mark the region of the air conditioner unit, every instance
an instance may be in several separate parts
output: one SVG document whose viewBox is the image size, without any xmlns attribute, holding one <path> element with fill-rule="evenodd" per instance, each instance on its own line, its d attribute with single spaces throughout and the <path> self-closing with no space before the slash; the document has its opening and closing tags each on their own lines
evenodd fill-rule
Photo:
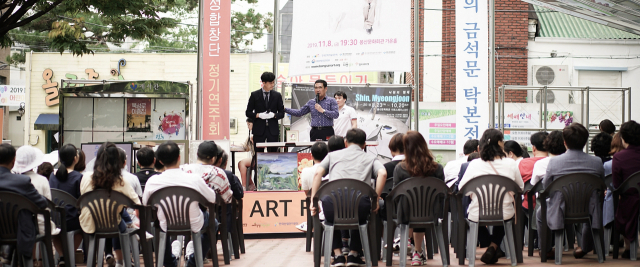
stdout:
<svg viewBox="0 0 640 267">
<path fill-rule="evenodd" d="M 570 86 L 568 66 L 564 65 L 534 65 L 532 74 L 533 80 L 533 86 Z M 566 91 L 553 91 L 549 90 L 547 93 L 547 103 L 570 104 L 573 98 L 572 96 L 572 92 Z M 533 91 L 532 94 L 535 94 L 535 97 L 531 97 L 532 102 L 539 103 L 542 101 L 542 91 Z"/>
</svg>

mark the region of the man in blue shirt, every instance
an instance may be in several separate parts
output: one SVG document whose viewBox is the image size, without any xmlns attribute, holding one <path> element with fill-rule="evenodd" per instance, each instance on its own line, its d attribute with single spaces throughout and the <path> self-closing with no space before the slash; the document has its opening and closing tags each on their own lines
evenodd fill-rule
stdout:
<svg viewBox="0 0 640 267">
<path fill-rule="evenodd" d="M 299 117 L 311 112 L 311 122 L 310 141 L 315 141 L 320 140 L 327 141 L 330 137 L 334 135 L 334 128 L 333 130 L 334 121 L 332 120 L 339 118 L 338 106 L 337 101 L 333 98 L 327 96 L 327 81 L 320 79 L 314 83 L 314 90 L 319 100 L 317 104 L 315 99 L 310 99 L 300 110 L 285 108 L 285 113 L 290 114 L 293 116 Z"/>
</svg>

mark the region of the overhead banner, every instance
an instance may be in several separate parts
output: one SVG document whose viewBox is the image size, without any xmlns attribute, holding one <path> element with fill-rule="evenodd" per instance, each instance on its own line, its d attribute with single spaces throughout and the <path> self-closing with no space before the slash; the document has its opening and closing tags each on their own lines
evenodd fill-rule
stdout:
<svg viewBox="0 0 640 267">
<path fill-rule="evenodd" d="M 204 0 L 201 8 L 203 13 L 202 30 L 200 40 L 202 44 L 199 57 L 202 57 L 202 65 L 200 69 L 202 72 L 202 88 L 200 88 L 201 96 L 202 140 L 215 140 L 230 139 L 229 114 L 230 56 L 231 7 L 231 0 Z"/>
<path fill-rule="evenodd" d="M 410 31 L 401 29 L 411 29 L 411 0 L 384 1 L 372 0 L 351 1 L 335 0 L 318 1 L 314 0 L 296 0 L 293 7 L 293 22 L 290 67 L 289 76 L 297 76 L 311 74 L 368 71 L 411 71 L 411 44 Z"/>
<path fill-rule="evenodd" d="M 462 153 L 464 143 L 470 139 L 479 139 L 484 131 L 488 127 L 489 119 L 488 86 L 488 13 L 486 0 L 456 0 L 456 101 L 456 154 Z"/>
<path fill-rule="evenodd" d="M 0 85 L 0 106 L 20 106 L 20 104 L 25 102 L 25 97 L 26 91 L 24 86 Z"/>
<path fill-rule="evenodd" d="M 353 107 L 358 115 L 357 127 L 367 132 L 367 141 L 378 141 L 379 145 L 368 150 L 368 152 L 391 159 L 391 155 L 388 147 L 389 141 L 395 133 L 406 133 L 410 128 L 411 94 L 412 90 L 410 85 L 395 85 L 387 84 L 369 85 L 347 84 L 333 85 L 329 84 L 327 96 L 332 97 L 336 91 L 343 91 L 347 96 L 346 105 Z M 292 88 L 292 109 L 299 109 L 311 99 L 315 99 L 314 84 L 310 83 L 293 83 Z M 298 131 L 298 140 L 302 142 L 310 142 L 310 113 L 304 116 L 291 118 L 291 131 Z"/>
</svg>

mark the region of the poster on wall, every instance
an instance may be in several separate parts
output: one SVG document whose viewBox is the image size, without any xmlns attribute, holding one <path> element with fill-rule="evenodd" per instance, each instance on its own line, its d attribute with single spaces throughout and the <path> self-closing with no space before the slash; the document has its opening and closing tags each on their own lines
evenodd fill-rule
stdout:
<svg viewBox="0 0 640 267">
<path fill-rule="evenodd" d="M 456 144 L 456 110 L 444 109 L 419 109 L 419 130 L 427 142 L 429 149 L 436 150 L 455 150 Z"/>
<path fill-rule="evenodd" d="M 25 102 L 26 87 L 22 86 L 4 85 L 0 85 L 0 106 L 20 106 L 20 104 Z"/>
<path fill-rule="evenodd" d="M 505 140 L 513 140 L 525 145 L 531 150 L 530 136 L 538 131 L 518 131 L 513 128 L 542 128 L 545 126 L 541 124 L 540 117 L 540 111 L 532 112 L 521 110 L 522 111 L 506 112 L 504 118 L 504 128 L 512 128 L 511 130 L 505 130 L 504 134 L 505 136 Z M 565 110 L 563 111 L 548 111 L 547 116 L 542 116 L 546 121 L 548 131 L 556 130 L 560 130 L 574 122 L 579 120 L 574 112 Z"/>
<path fill-rule="evenodd" d="M 379 145 L 371 148 L 366 151 L 382 158 L 391 159 L 391 154 L 388 148 L 388 144 L 392 136 L 397 133 L 406 133 L 410 128 L 411 87 L 407 85 L 352 85 L 329 85 L 327 95 L 331 97 L 338 91 L 344 91 L 347 97 L 346 105 L 354 108 L 358 116 L 357 127 L 367 132 L 367 141 L 378 141 Z M 293 83 L 292 88 L 292 109 L 299 109 L 311 99 L 316 98 L 312 83 Z M 310 113 L 301 117 L 291 117 L 291 130 L 298 130 L 298 140 L 302 142 L 310 142 L 309 133 L 311 129 L 310 122 Z"/>
<path fill-rule="evenodd" d="M 488 5 L 486 0 L 477 0 L 473 1 L 463 0 L 455 0 L 456 41 L 456 121 L 456 152 L 459 156 L 462 152 L 464 143 L 470 139 L 479 139 L 484 131 L 489 126 L 488 63 L 488 28 Z"/>
<path fill-rule="evenodd" d="M 297 0 L 293 6 L 293 22 L 290 67 L 290 76 L 310 74 L 362 71 L 411 71 L 411 41 L 410 36 L 411 0 L 396 0 L 392 1 L 374 0 L 354 1 L 332 0 L 319 1 L 311 0 Z"/>
<path fill-rule="evenodd" d="M 151 129 L 153 133 L 153 140 L 186 140 L 186 129 L 185 124 L 186 120 L 185 103 L 185 99 L 154 99 L 153 109 L 151 113 Z"/>
<path fill-rule="evenodd" d="M 257 191 L 298 191 L 298 153 L 257 153 L 258 177 Z"/>
<path fill-rule="evenodd" d="M 126 131 L 131 132 L 151 132 L 151 99 L 147 98 L 127 98 L 126 117 Z"/>
</svg>

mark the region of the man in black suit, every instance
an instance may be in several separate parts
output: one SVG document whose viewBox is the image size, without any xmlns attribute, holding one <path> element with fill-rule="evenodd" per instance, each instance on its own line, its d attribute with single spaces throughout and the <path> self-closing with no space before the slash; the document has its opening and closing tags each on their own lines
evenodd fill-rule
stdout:
<svg viewBox="0 0 640 267">
<path fill-rule="evenodd" d="M 28 199 L 35 203 L 38 207 L 42 209 L 47 207 L 47 200 L 41 195 L 40 195 L 31 182 L 30 177 L 23 175 L 13 174 L 9 171 L 14 167 L 16 151 L 15 148 L 8 144 L 0 144 L 0 191 L 6 191 L 16 193 L 24 196 Z M 17 220 L 21 222 L 18 227 L 18 255 L 24 256 L 31 258 L 37 231 L 37 226 L 32 213 L 24 210 L 19 212 Z"/>
<path fill-rule="evenodd" d="M 271 72 L 264 72 L 261 76 L 261 80 L 263 84 L 263 88 L 252 92 L 245 112 L 247 117 L 253 119 L 253 138 L 254 144 L 266 142 L 278 142 L 279 138 L 279 129 L 278 120 L 283 118 L 285 114 L 282 96 L 279 92 L 273 90 L 275 85 L 275 75 Z M 278 147 L 268 148 L 268 152 L 278 152 Z M 262 148 L 257 148 L 255 152 L 263 152 Z"/>
</svg>

